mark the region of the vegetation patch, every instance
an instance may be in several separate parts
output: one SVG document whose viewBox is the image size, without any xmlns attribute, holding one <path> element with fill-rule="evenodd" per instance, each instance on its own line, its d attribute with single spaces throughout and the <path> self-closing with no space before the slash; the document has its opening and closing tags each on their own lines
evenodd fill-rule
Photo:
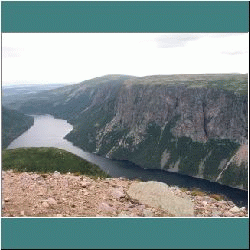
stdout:
<svg viewBox="0 0 250 250">
<path fill-rule="evenodd" d="M 10 143 L 19 136 L 31 127 L 34 123 L 34 118 L 30 116 L 25 115 L 14 110 L 10 110 L 3 107 L 2 108 L 2 149 L 7 148 Z"/>
<path fill-rule="evenodd" d="M 239 165 L 238 167 L 235 163 L 231 163 L 223 174 L 221 179 L 220 180 L 221 183 L 226 185 L 233 186 L 239 186 L 243 185 L 244 190 L 248 190 L 248 170 L 247 163 L 241 163 L 240 167 Z"/>
<path fill-rule="evenodd" d="M 10 150 L 4 150 L 2 153 L 2 169 L 5 170 L 13 169 L 14 171 L 23 172 L 23 171 L 28 172 L 51 173 L 57 171 L 61 173 L 65 173 L 69 172 L 74 173 L 77 175 L 81 174 L 89 176 L 104 178 L 111 177 L 103 171 L 97 166 L 67 151 L 55 148 L 42 148 L 22 148 Z"/>
<path fill-rule="evenodd" d="M 110 111 L 106 112 L 105 109 L 105 105 L 98 105 L 87 111 L 83 113 L 77 122 L 73 131 L 68 134 L 65 138 L 70 141 L 74 142 L 74 144 L 85 150 L 90 152 L 94 152 L 96 149 L 96 138 L 97 130 L 103 127 L 112 120 L 112 119 L 114 115 L 111 108 L 110 109 L 106 107 Z M 106 105 L 110 106 L 114 105 L 114 102 L 111 102 Z"/>
<path fill-rule="evenodd" d="M 115 105 L 117 96 L 116 94 L 120 87 L 115 85 L 114 92 L 110 93 L 110 97 L 102 103 L 97 104 L 81 113 L 77 116 L 76 120 L 72 121 L 74 125 L 74 129 L 65 137 L 68 140 L 73 142 L 77 146 L 81 148 L 86 151 L 92 152 L 96 152 L 96 137 L 99 130 L 104 127 L 111 121 L 115 114 Z"/>
<path fill-rule="evenodd" d="M 206 194 L 207 193 L 198 189 L 194 189 L 191 191 L 191 195 L 194 196 L 205 196 Z"/>
<path fill-rule="evenodd" d="M 214 199 L 218 201 L 225 200 L 225 197 L 221 195 L 217 194 L 212 194 L 210 195 L 209 196 L 209 197 Z"/>
<path fill-rule="evenodd" d="M 207 158 L 204 164 L 205 166 L 204 173 L 204 177 L 212 180 L 216 178 L 220 172 L 221 171 L 219 168 L 220 163 L 223 159 L 227 159 L 229 160 L 238 149 L 240 146 L 240 144 L 230 140 L 226 139 L 211 139 L 205 144 L 205 148 L 209 151 L 213 150 L 212 151 L 211 155 Z"/>
<path fill-rule="evenodd" d="M 155 123 L 149 123 L 145 138 L 140 144 L 126 148 L 120 147 L 112 154 L 113 159 L 128 160 L 142 167 L 151 169 L 156 168 L 160 168 L 160 164 L 162 155 L 165 150 L 170 153 L 170 157 L 164 168 L 167 169 L 175 164 L 179 160 L 178 172 L 184 174 L 194 176 L 199 173 L 199 166 L 203 161 L 204 169 L 203 175 L 205 179 L 211 180 L 215 180 L 221 171 L 219 168 L 221 162 L 225 159 L 229 160 L 241 145 L 228 139 L 210 139 L 205 143 L 194 141 L 190 138 L 186 137 L 181 137 L 177 138 L 172 135 L 171 128 L 174 127 L 178 117 L 175 117 L 172 121 L 167 124 L 163 131 L 162 131 L 160 126 Z M 232 172 L 233 167 L 230 167 L 223 179 L 223 185 L 225 181 L 229 184 L 233 177 L 234 173 Z M 236 182 L 241 183 L 243 179 L 247 179 L 247 173 L 243 170 L 237 171 Z M 118 134 L 117 135 L 116 140 L 120 139 L 119 138 Z"/>
</svg>

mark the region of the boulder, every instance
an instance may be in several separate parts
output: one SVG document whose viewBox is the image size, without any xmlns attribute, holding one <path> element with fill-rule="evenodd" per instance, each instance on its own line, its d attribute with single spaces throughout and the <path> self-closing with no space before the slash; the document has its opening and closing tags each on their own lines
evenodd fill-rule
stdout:
<svg viewBox="0 0 250 250">
<path fill-rule="evenodd" d="M 167 184 L 153 181 L 147 182 L 132 183 L 127 192 L 130 198 L 138 200 L 141 203 L 157 208 L 160 208 L 167 211 L 175 216 L 180 217 L 190 217 L 194 216 L 194 209 L 193 204 L 189 197 L 178 197 L 171 192 Z"/>
</svg>

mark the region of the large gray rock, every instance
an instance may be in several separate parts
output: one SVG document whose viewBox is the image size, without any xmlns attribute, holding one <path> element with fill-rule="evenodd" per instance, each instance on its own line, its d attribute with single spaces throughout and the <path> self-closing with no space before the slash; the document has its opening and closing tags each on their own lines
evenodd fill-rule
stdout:
<svg viewBox="0 0 250 250">
<path fill-rule="evenodd" d="M 127 193 L 132 199 L 136 199 L 140 202 L 156 208 L 160 208 L 165 210 L 177 217 L 190 217 L 194 216 L 194 210 L 192 201 L 187 197 L 183 198 L 175 196 L 169 189 L 167 184 L 159 182 L 150 181 L 148 182 L 132 183 L 127 192 Z"/>
</svg>

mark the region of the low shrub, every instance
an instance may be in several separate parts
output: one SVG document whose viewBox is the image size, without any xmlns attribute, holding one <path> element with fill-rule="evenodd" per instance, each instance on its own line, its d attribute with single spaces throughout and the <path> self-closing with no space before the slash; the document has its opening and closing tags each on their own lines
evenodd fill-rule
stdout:
<svg viewBox="0 0 250 250">
<path fill-rule="evenodd" d="M 194 189 L 191 191 L 191 195 L 194 196 L 204 196 L 207 194 L 205 192 L 198 189 Z"/>
<path fill-rule="evenodd" d="M 224 197 L 222 195 L 216 194 L 212 194 L 210 195 L 209 196 L 209 197 L 214 199 L 218 201 L 224 200 Z"/>
</svg>

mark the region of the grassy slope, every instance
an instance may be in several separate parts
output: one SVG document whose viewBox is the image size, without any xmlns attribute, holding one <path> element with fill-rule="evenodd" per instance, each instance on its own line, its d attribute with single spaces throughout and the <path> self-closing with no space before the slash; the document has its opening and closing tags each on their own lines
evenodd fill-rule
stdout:
<svg viewBox="0 0 250 250">
<path fill-rule="evenodd" d="M 130 80 L 130 84 L 158 85 L 177 86 L 183 86 L 195 88 L 197 87 L 200 88 L 200 87 L 222 89 L 226 90 L 231 91 L 240 95 L 248 95 L 248 74 L 192 74 L 188 75 L 187 73 L 182 75 L 160 75 L 141 77 Z"/>
<path fill-rule="evenodd" d="M 65 173 L 69 172 L 74 173 L 83 174 L 88 176 L 105 178 L 110 176 L 103 171 L 97 166 L 75 155 L 64 150 L 59 149 L 55 148 L 48 148 L 42 147 L 40 148 L 22 148 L 10 150 L 4 150 L 2 153 L 2 169 L 5 170 L 12 169 L 16 171 L 39 172 L 44 173 L 57 171 L 61 173 Z"/>
</svg>

